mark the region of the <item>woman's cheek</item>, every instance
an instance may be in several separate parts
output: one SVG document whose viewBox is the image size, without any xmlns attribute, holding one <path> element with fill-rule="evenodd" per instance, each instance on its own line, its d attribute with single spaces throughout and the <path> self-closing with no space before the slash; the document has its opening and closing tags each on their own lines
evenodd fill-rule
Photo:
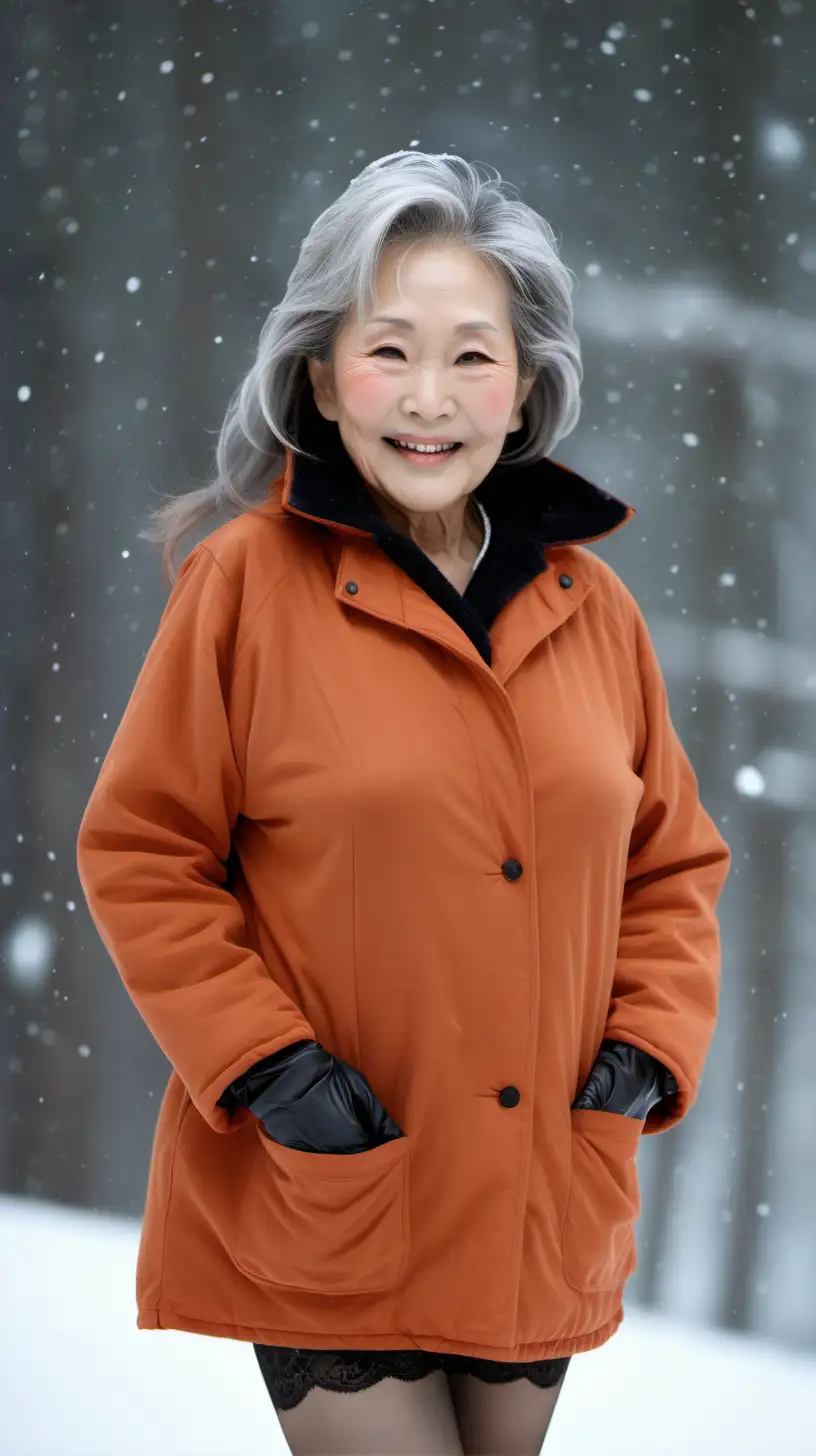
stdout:
<svg viewBox="0 0 816 1456">
<path fill-rule="evenodd" d="M 378 371 L 361 369 L 346 376 L 345 383 L 345 391 L 347 406 L 359 418 L 367 420 L 378 420 L 386 408 L 390 408 L 392 404 L 393 384 Z"/>
<path fill-rule="evenodd" d="M 479 411 L 485 425 L 493 421 L 498 426 L 506 419 L 512 408 L 514 396 L 514 386 L 504 379 L 497 379 L 484 382 L 479 393 Z M 488 427 L 486 433 L 490 432 Z"/>
</svg>

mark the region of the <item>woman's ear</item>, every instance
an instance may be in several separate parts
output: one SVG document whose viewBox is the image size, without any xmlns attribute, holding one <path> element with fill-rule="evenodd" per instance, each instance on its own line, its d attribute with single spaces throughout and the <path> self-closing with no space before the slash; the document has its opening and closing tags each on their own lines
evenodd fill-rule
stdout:
<svg viewBox="0 0 816 1456">
<path fill-rule="evenodd" d="M 322 416 L 327 420 L 336 422 L 339 416 L 337 406 L 332 361 L 321 361 L 312 357 L 306 357 L 307 368 L 313 391 L 316 406 Z"/>
<path fill-rule="evenodd" d="M 522 412 L 522 407 L 534 383 L 537 376 L 534 374 L 518 381 L 514 409 L 508 427 L 508 432 L 514 432 L 522 428 L 525 423 Z"/>
</svg>

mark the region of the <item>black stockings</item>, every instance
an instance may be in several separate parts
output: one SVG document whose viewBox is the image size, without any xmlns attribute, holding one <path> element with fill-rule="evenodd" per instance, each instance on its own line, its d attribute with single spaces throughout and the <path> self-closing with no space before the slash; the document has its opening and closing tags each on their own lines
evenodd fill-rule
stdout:
<svg viewBox="0 0 816 1456">
<path fill-rule="evenodd" d="M 295 1408 L 276 1412 L 292 1456 L 538 1456 L 564 1380 L 551 1388 L 539 1388 L 525 1378 L 502 1384 L 487 1383 L 472 1375 L 436 1370 L 421 1379 L 406 1382 L 388 1376 L 369 1388 L 349 1393 L 313 1388 Z"/>
</svg>

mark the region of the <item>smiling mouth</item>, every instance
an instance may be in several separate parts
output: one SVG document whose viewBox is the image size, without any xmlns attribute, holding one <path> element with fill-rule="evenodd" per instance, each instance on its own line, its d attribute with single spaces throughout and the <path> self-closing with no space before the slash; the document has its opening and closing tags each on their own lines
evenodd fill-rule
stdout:
<svg viewBox="0 0 816 1456">
<path fill-rule="evenodd" d="M 425 457 L 429 455 L 443 457 L 451 455 L 462 447 L 462 442 L 456 442 L 452 445 L 442 450 L 425 450 L 411 449 L 407 447 L 398 445 L 394 439 L 389 437 L 383 437 L 386 443 L 400 453 L 407 454 L 417 454 Z"/>
</svg>

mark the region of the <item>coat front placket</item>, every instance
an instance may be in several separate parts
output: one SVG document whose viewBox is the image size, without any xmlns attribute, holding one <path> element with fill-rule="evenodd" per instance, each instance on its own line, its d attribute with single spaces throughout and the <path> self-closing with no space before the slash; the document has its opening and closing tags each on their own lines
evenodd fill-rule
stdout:
<svg viewBox="0 0 816 1456">
<path fill-rule="evenodd" d="M 514 597 L 494 623 L 490 667 L 454 619 L 364 538 L 344 534 L 334 592 L 344 607 L 383 621 L 386 635 L 401 630 L 415 634 L 417 651 L 400 658 L 400 672 L 416 676 L 416 701 L 434 701 L 428 675 L 443 683 L 462 720 L 462 755 L 458 764 L 437 763 L 439 778 L 452 778 L 460 795 L 471 785 L 472 803 L 447 806 L 457 827 L 440 863 L 426 868 L 425 891 L 447 903 L 448 953 L 435 961 L 436 943 L 423 942 L 422 896 L 416 908 L 420 923 L 404 927 L 413 943 L 421 997 L 408 1046 L 413 1061 L 406 1130 L 414 1139 L 411 1167 L 411 1274 L 396 1298 L 402 1327 L 421 1331 L 427 1339 L 453 1325 L 467 1338 L 510 1347 L 515 1343 L 523 1269 L 525 1222 L 537 1105 L 541 981 L 536 837 L 544 827 L 536 824 L 531 767 L 512 697 L 512 680 L 541 642 L 579 608 L 590 587 L 548 569 Z M 552 1177 L 553 1209 L 546 1222 L 555 1230 L 563 1213 L 568 1169 L 568 1110 L 559 1124 L 564 1178 Z M 366 1004 L 362 1004 L 366 1066 L 377 1073 L 378 1017 L 366 1025 Z M 407 882 L 421 870 L 406 858 L 401 868 Z M 446 1292 L 441 1289 L 452 1260 L 457 1274 Z M 441 979 L 449 981 L 448 996 L 437 994 Z M 429 847 L 437 843 L 433 824 L 428 824 Z M 395 1031 L 381 1038 L 393 1050 Z M 465 961 L 450 966 L 459 948 Z"/>
</svg>

